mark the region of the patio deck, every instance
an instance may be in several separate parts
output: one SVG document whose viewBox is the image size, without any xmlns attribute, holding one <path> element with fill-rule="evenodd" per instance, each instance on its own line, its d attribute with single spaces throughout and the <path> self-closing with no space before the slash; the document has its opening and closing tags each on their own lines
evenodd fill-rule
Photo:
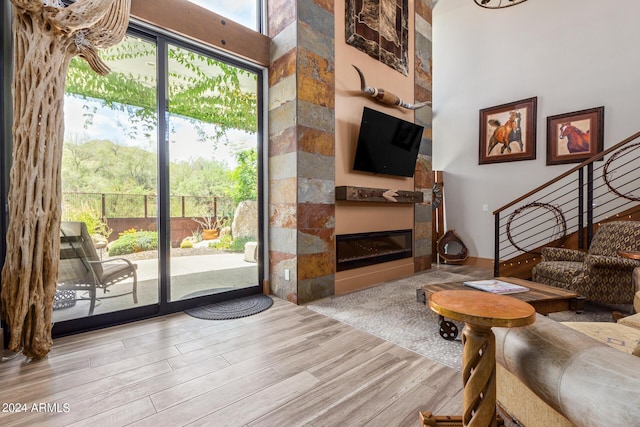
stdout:
<svg viewBox="0 0 640 427">
<path fill-rule="evenodd" d="M 243 253 L 220 253 L 216 254 L 173 257 L 170 264 L 171 278 L 171 301 L 182 299 L 189 295 L 210 291 L 210 293 L 220 292 L 224 290 L 244 288 L 256 285 L 258 279 L 257 264 L 245 261 Z M 156 258 L 132 261 L 137 264 L 138 286 L 138 303 L 134 304 L 131 294 L 110 298 L 99 298 L 105 295 L 99 290 L 94 314 L 99 314 L 116 311 L 143 305 L 154 304 L 158 303 L 158 262 Z M 87 316 L 89 308 L 89 300 L 77 300 L 74 306 L 53 311 L 53 321 L 58 322 Z M 116 285 L 111 286 L 106 296 L 117 295 L 131 291 L 132 280 L 128 279 Z"/>
</svg>

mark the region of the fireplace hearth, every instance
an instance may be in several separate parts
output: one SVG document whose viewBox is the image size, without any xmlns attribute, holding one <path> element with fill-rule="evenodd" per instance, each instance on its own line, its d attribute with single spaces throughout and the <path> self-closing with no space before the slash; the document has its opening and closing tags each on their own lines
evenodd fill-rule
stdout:
<svg viewBox="0 0 640 427">
<path fill-rule="evenodd" d="M 337 235 L 336 242 L 337 271 L 342 271 L 395 260 L 412 257 L 412 229 L 406 230 L 398 230 L 377 232 Z"/>
</svg>

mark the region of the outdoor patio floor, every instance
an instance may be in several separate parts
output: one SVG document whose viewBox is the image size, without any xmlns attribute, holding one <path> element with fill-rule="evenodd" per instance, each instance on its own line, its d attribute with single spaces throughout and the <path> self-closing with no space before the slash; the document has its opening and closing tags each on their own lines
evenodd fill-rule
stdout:
<svg viewBox="0 0 640 427">
<path fill-rule="evenodd" d="M 185 296 L 207 292 L 214 293 L 234 289 L 256 286 L 258 281 L 257 263 L 244 261 L 244 253 L 218 253 L 216 254 L 173 257 L 170 264 L 171 278 L 171 301 L 185 299 Z M 109 288 L 109 292 L 105 295 L 102 290 L 98 290 L 96 306 L 94 311 L 94 315 L 126 309 L 134 307 L 158 303 L 158 259 L 133 260 L 137 267 L 138 284 L 137 288 L 138 303 L 134 304 L 132 294 L 117 296 L 132 291 L 132 279 L 128 279 Z M 84 317 L 88 315 L 90 302 L 86 300 L 77 300 L 74 306 L 53 311 L 53 321 L 57 322 Z M 85 291 L 76 293 L 81 297 L 87 296 Z M 100 298 L 106 296 L 112 298 Z"/>
</svg>

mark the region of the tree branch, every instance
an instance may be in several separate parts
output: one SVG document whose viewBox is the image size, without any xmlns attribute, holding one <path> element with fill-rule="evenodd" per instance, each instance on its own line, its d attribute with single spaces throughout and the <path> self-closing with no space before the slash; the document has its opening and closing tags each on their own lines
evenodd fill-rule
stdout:
<svg viewBox="0 0 640 427">
<path fill-rule="evenodd" d="M 44 6 L 42 0 L 10 0 L 13 5 L 17 8 L 22 10 L 31 12 L 38 11 L 42 10 Z"/>
<path fill-rule="evenodd" d="M 120 42 L 123 38 L 126 32 L 129 22 L 130 4 L 131 0 L 114 0 L 109 9 L 107 14 L 97 21 L 95 25 L 87 30 L 86 39 L 94 46 L 101 49 L 108 48 Z"/>
<path fill-rule="evenodd" d="M 54 26 L 64 33 L 71 33 L 80 30 L 92 27 L 105 16 L 110 9 L 117 0 L 77 0 L 76 2 L 62 9 L 49 8 L 49 22 Z"/>
<path fill-rule="evenodd" d="M 110 67 L 98 56 L 98 49 L 111 47 L 122 40 L 126 32 L 129 20 L 130 0 L 80 0 L 63 9 L 54 9 L 49 11 L 49 21 L 63 33 L 75 33 L 75 43 L 78 55 L 84 59 L 97 74 L 104 76 L 110 72 Z"/>
</svg>

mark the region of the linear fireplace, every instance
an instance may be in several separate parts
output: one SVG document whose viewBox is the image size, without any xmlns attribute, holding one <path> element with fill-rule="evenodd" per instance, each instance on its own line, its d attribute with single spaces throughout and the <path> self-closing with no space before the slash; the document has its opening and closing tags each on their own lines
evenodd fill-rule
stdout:
<svg viewBox="0 0 640 427">
<path fill-rule="evenodd" d="M 337 245 L 336 243 L 337 271 L 341 271 L 406 258 L 412 257 L 412 229 L 400 230 L 340 235 L 336 235 Z"/>
</svg>

